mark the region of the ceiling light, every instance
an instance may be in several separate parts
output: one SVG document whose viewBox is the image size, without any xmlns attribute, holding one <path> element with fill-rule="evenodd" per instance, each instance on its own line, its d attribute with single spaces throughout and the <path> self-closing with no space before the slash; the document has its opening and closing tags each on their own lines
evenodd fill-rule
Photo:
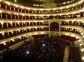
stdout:
<svg viewBox="0 0 84 62">
<path fill-rule="evenodd" d="M 0 10 L 0 13 L 2 13 L 2 10 Z"/>
<path fill-rule="evenodd" d="M 3 44 L 4 45 L 6 45 L 5 41 Z"/>
<path fill-rule="evenodd" d="M 80 46 L 84 45 L 82 44 L 84 43 L 80 43 Z"/>
<path fill-rule="evenodd" d="M 14 2 L 17 2 L 17 0 L 14 0 Z"/>
<path fill-rule="evenodd" d="M 6 1 L 4 2 L 7 3 L 8 5 L 12 4 L 10 2 Z"/>
<path fill-rule="evenodd" d="M 28 51 L 26 51 L 26 54 L 30 54 L 30 52 Z"/>
<path fill-rule="evenodd" d="M 1 3 L 2 0 L 0 0 Z"/>
<path fill-rule="evenodd" d="M 84 56 L 82 56 L 82 60 L 84 60 Z"/>
<path fill-rule="evenodd" d="M 47 45 L 43 44 L 41 45 L 44 47 Z"/>
<path fill-rule="evenodd" d="M 66 2 L 62 3 L 65 4 L 66 4 Z"/>
<path fill-rule="evenodd" d="M 81 51 L 84 52 L 84 48 L 81 48 Z"/>
<path fill-rule="evenodd" d="M 55 2 L 52 1 L 54 0 L 47 0 L 43 2 L 42 6 L 48 8 L 52 8 L 57 6 Z"/>
</svg>

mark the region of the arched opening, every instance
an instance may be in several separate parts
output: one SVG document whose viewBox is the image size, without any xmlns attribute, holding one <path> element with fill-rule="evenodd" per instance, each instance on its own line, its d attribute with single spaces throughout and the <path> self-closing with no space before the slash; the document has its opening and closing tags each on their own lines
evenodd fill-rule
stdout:
<svg viewBox="0 0 84 62">
<path fill-rule="evenodd" d="M 59 31 L 59 23 L 56 22 L 52 22 L 50 25 L 50 31 Z"/>
</svg>

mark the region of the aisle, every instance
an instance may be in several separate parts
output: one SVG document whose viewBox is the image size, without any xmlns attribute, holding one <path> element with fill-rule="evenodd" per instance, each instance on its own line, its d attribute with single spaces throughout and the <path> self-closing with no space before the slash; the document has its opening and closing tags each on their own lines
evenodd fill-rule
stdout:
<svg viewBox="0 0 84 62">
<path fill-rule="evenodd" d="M 65 48 L 64 57 L 63 62 L 68 62 L 69 51 L 69 47 L 67 45 Z"/>
</svg>

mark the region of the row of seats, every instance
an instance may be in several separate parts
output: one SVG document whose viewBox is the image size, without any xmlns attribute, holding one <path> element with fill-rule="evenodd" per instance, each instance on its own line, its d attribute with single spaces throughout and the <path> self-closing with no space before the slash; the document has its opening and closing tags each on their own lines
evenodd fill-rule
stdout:
<svg viewBox="0 0 84 62">
<path fill-rule="evenodd" d="M 43 22 L 4 22 L 2 23 L 1 21 L 0 25 L 0 29 L 11 28 L 21 27 L 28 26 L 46 26 L 49 25 Z"/>
<path fill-rule="evenodd" d="M 73 47 L 75 46 L 69 48 L 69 57 L 68 61 L 71 62 L 81 62 L 80 49 L 79 47 Z"/>
<path fill-rule="evenodd" d="M 12 14 L 11 12 L 11 14 L 3 12 L 1 13 L 0 14 L 0 18 L 3 19 L 24 19 L 33 20 L 31 19 L 40 20 L 46 20 L 47 18 L 47 16 L 42 16 L 44 17 L 38 16 L 31 16 L 25 15 L 21 14 L 23 15 L 16 14 Z"/>
<path fill-rule="evenodd" d="M 33 35 L 33 38 L 36 39 L 41 39 L 49 37 L 49 35 L 47 34 L 43 34 L 39 35 Z"/>
<path fill-rule="evenodd" d="M 67 12 L 80 9 L 84 7 L 84 2 L 78 5 L 71 7 L 62 9 L 50 10 L 34 10 L 30 9 L 22 8 L 18 5 L 19 6 L 15 6 L 12 4 L 8 4 L 4 2 L 0 2 L 0 7 L 5 9 L 19 12 L 28 13 L 41 14 L 46 14 L 44 13 L 48 14 L 53 13 L 58 13 Z"/>
<path fill-rule="evenodd" d="M 7 38 L 18 35 L 29 32 L 38 31 L 48 31 L 50 29 L 48 28 L 36 28 L 38 29 L 34 28 L 30 28 L 32 29 L 25 29 L 17 30 L 6 32 L 0 33 L 0 40 L 3 39 Z"/>
<path fill-rule="evenodd" d="M 19 57 L 22 62 L 27 62 L 27 61 L 31 62 L 35 61 L 36 62 L 44 62 L 42 61 L 47 62 L 63 62 L 64 52 L 65 48 L 64 44 L 63 47 L 60 42 L 63 42 L 56 39 L 59 39 L 55 37 L 55 39 L 54 37 L 52 42 L 51 40 L 52 38 L 39 39 L 35 40 L 34 39 L 34 44 L 30 46 L 27 44 L 27 43 L 14 51 L 10 52 L 11 56 L 9 58 L 8 56 L 8 60 L 10 61 L 12 59 L 9 59 L 10 58 L 14 57 L 12 58 L 15 59 L 15 57 Z M 44 47 L 40 46 L 44 43 L 46 44 L 46 47 Z M 29 51 L 29 54 L 25 53 Z M 3 59 L 6 60 L 6 58 Z"/>
<path fill-rule="evenodd" d="M 84 12 L 80 12 L 80 13 L 71 14 L 65 15 L 60 15 L 52 16 L 48 16 L 47 20 L 48 19 L 56 18 L 59 19 L 64 19 L 75 18 L 84 17 Z"/>
<path fill-rule="evenodd" d="M 7 41 L 7 42 L 0 44 L 0 48 L 1 46 L 0 51 L 5 49 L 11 46 L 16 44 L 17 43 L 22 42 L 20 41 L 24 41 L 24 44 L 28 39 L 28 42 L 27 44 L 30 45 L 31 43 L 30 41 L 29 43 L 30 39 L 29 41 L 30 38 L 27 36 L 23 36 L 10 40 Z M 40 39 L 43 35 L 43 39 L 44 38 L 48 37 L 48 34 L 42 34 L 44 35 L 40 34 L 42 35 L 38 35 L 36 36 L 39 36 Z M 34 35 L 32 36 L 35 38 L 37 37 L 35 37 L 36 35 Z"/>
<path fill-rule="evenodd" d="M 6 45 L 4 45 L 8 47 L 13 45 L 24 40 L 29 39 L 27 37 L 23 36 L 20 38 L 16 38 L 5 43 L 7 44 Z"/>
<path fill-rule="evenodd" d="M 6 49 L 10 48 L 9 47 L 14 45 L 22 41 L 24 41 L 25 44 L 25 40 L 28 40 L 29 38 L 25 36 L 21 36 L 20 38 L 17 38 L 10 40 L 9 41 L 2 44 L 0 44 L 0 51 Z M 27 43 L 32 44 L 30 42 Z"/>
<path fill-rule="evenodd" d="M 0 13 L 0 18 L 3 19 L 23 19 L 34 20 L 32 19 L 39 20 L 43 20 L 55 18 L 59 19 L 63 19 L 74 18 L 84 17 L 84 12 L 82 12 L 74 14 L 62 15 L 50 16 L 31 16 L 20 14 L 11 14 L 13 13 L 10 14 L 5 12 L 1 12 L 3 13 Z"/>
<path fill-rule="evenodd" d="M 63 21 L 62 20 L 61 25 L 71 25 L 80 26 L 84 27 L 84 23 L 79 21 L 67 21 L 69 22 L 65 21 Z"/>
<path fill-rule="evenodd" d="M 11 46 L 16 44 L 17 43 L 22 41 L 28 39 L 27 37 L 23 36 L 22 37 L 13 39 L 14 40 L 9 40 L 9 41 L 2 44 L 0 44 L 0 51 L 5 49 Z"/>
<path fill-rule="evenodd" d="M 60 38 L 61 38 L 68 41 L 69 42 L 75 42 L 77 40 L 75 39 L 77 38 L 66 35 L 61 35 Z"/>
<path fill-rule="evenodd" d="M 62 31 L 71 32 L 81 35 L 81 32 L 76 29 L 70 28 L 63 28 L 63 26 L 60 30 Z"/>
</svg>

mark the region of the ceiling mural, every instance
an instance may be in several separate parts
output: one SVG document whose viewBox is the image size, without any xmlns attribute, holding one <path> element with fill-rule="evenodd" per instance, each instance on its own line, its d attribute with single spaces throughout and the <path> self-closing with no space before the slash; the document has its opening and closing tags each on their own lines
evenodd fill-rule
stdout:
<svg viewBox="0 0 84 62">
<path fill-rule="evenodd" d="M 53 1 L 56 5 L 56 7 L 57 7 L 69 4 L 73 3 L 77 1 L 80 1 L 78 0 L 17 0 L 17 2 L 16 3 L 27 6 L 32 7 L 42 8 L 43 7 L 42 4 L 49 1 Z M 16 0 L 7 0 L 10 1 L 14 2 Z"/>
</svg>

